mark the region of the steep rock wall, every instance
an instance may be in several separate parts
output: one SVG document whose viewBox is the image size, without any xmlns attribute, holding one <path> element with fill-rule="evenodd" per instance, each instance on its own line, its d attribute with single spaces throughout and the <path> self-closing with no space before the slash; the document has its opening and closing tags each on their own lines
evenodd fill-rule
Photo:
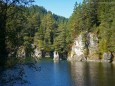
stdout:
<svg viewBox="0 0 115 86">
<path fill-rule="evenodd" d="M 82 61 L 91 60 L 99 60 L 98 51 L 98 39 L 96 35 L 92 33 L 85 33 L 85 35 L 81 33 L 74 41 L 74 43 L 72 47 L 71 52 L 68 58 L 68 60 Z"/>
<path fill-rule="evenodd" d="M 98 50 L 99 52 L 98 45 L 98 39 L 97 35 L 92 33 L 88 33 L 87 38 L 88 36 L 88 42 L 89 40 L 88 45 L 88 59 L 93 60 L 99 60 L 100 58 L 99 57 Z"/>
<path fill-rule="evenodd" d="M 33 43 L 31 47 L 31 52 L 26 52 L 25 47 L 24 46 L 19 47 L 19 49 L 17 51 L 16 57 L 25 58 L 25 57 L 28 57 L 28 55 L 27 54 L 29 54 L 29 57 L 41 58 L 42 54 L 41 50 L 39 50 L 37 47 L 34 46 Z M 28 53 L 26 54 L 26 53 Z"/>
</svg>

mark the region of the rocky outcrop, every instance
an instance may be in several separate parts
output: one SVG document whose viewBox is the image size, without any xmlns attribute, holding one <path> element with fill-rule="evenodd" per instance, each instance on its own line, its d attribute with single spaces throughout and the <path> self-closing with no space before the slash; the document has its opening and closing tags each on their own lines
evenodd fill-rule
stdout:
<svg viewBox="0 0 115 86">
<path fill-rule="evenodd" d="M 103 55 L 103 60 L 101 61 L 108 62 L 112 62 L 113 58 L 113 56 L 111 52 L 105 52 Z"/>
<path fill-rule="evenodd" d="M 85 61 L 86 59 L 85 55 L 84 54 L 85 49 L 85 45 L 82 39 L 83 39 L 83 37 L 81 33 L 74 41 L 74 44 L 73 44 L 71 52 L 69 57 L 68 60 L 81 61 Z"/>
<path fill-rule="evenodd" d="M 39 49 L 35 48 L 34 51 L 33 56 L 31 57 L 41 58 L 42 57 L 42 53 Z"/>
<path fill-rule="evenodd" d="M 25 49 L 22 45 L 21 47 L 18 48 L 20 49 L 18 49 L 16 57 L 19 57 L 24 58 L 26 55 Z"/>
<path fill-rule="evenodd" d="M 53 60 L 55 61 L 59 61 L 59 55 L 57 51 L 54 51 L 54 56 Z"/>
<path fill-rule="evenodd" d="M 99 41 L 97 35 L 93 33 L 89 33 L 85 32 L 85 33 L 86 34 L 82 33 L 77 37 L 76 38 L 74 41 L 74 43 L 72 47 L 71 51 L 68 57 L 68 60 L 81 61 L 96 61 L 100 62 L 98 61 L 106 62 L 110 62 L 115 61 L 115 58 L 112 57 L 115 57 L 115 53 L 111 52 L 113 53 L 109 52 L 105 52 L 100 54 L 102 55 L 100 59 L 99 50 Z"/>
<path fill-rule="evenodd" d="M 32 45 L 31 48 L 31 52 L 29 52 L 29 56 L 32 57 L 37 58 L 38 59 L 42 57 L 42 55 L 41 57 L 42 53 L 37 47 L 36 49 L 34 45 Z M 17 51 L 16 57 L 18 57 L 22 58 L 27 57 L 27 53 L 24 46 L 23 46 L 19 47 L 19 49 Z"/>
<path fill-rule="evenodd" d="M 98 47 L 98 39 L 97 35 L 92 33 L 88 33 L 87 37 L 88 39 L 88 59 L 93 60 L 99 60 L 99 56 L 98 51 L 99 50 Z"/>
<path fill-rule="evenodd" d="M 97 53 L 98 53 L 98 39 L 96 35 L 92 33 L 87 33 L 83 34 L 81 33 L 74 41 L 74 43 L 71 50 L 70 57 L 69 55 L 68 60 L 82 61 L 91 60 L 99 60 L 99 57 Z"/>
<path fill-rule="evenodd" d="M 114 64 L 115 62 L 115 52 L 112 53 L 113 59 L 112 57 Z"/>
</svg>

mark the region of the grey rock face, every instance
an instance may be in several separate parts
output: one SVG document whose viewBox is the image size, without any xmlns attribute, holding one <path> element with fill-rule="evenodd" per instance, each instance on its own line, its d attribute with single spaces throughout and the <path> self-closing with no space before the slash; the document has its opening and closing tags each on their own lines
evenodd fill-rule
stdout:
<svg viewBox="0 0 115 86">
<path fill-rule="evenodd" d="M 96 35 L 92 33 L 88 33 L 88 51 L 89 49 L 88 53 L 89 51 L 88 55 L 89 59 L 94 60 L 99 60 L 98 49 L 99 51 L 98 46 L 98 40 L 97 35 Z"/>
<path fill-rule="evenodd" d="M 54 56 L 53 60 L 55 61 L 59 61 L 59 56 L 58 52 L 54 51 Z"/>
<path fill-rule="evenodd" d="M 98 39 L 96 35 L 92 33 L 86 33 L 84 37 L 81 33 L 74 41 L 74 44 L 73 44 L 71 52 L 69 58 L 68 56 L 68 60 L 84 61 L 88 60 L 87 59 L 91 60 L 89 59 L 93 59 L 97 58 L 98 60 L 99 57 L 97 53 L 98 51 Z M 85 42 L 84 40 L 85 38 Z"/>
<path fill-rule="evenodd" d="M 42 54 L 40 50 L 34 47 L 36 46 L 32 45 L 31 48 L 33 49 L 29 54 L 30 57 L 34 57 L 38 59 L 39 58 L 40 58 Z M 16 54 L 17 57 L 22 57 L 22 58 L 26 57 L 26 53 L 27 53 L 25 50 L 24 46 L 23 46 L 19 47 L 19 48 L 17 52 L 17 56 Z"/>
<path fill-rule="evenodd" d="M 103 55 L 103 61 L 107 62 L 111 62 L 113 58 L 111 53 L 109 52 L 105 52 Z"/>
<path fill-rule="evenodd" d="M 26 55 L 26 54 L 25 50 L 23 46 L 19 47 L 19 48 L 17 52 L 17 57 L 25 57 Z"/>
<path fill-rule="evenodd" d="M 41 58 L 41 54 L 42 54 L 40 50 L 36 48 L 34 51 L 33 57 L 34 56 L 39 58 L 40 56 Z"/>
<path fill-rule="evenodd" d="M 79 55 L 81 56 L 75 56 L 76 59 L 74 60 L 79 61 L 86 61 L 87 60 L 85 56 L 83 55 Z"/>
<path fill-rule="evenodd" d="M 70 52 L 70 57 L 68 57 L 68 60 L 83 61 L 86 61 L 84 53 L 85 49 L 86 51 L 85 47 L 85 43 L 83 41 L 83 36 L 80 34 L 74 41 L 74 43 L 72 47 L 71 54 Z"/>
</svg>

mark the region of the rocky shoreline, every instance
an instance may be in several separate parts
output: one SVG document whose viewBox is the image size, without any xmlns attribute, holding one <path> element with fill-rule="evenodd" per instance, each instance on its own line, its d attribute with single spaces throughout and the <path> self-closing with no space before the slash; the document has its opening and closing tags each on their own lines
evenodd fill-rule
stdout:
<svg viewBox="0 0 115 86">
<path fill-rule="evenodd" d="M 90 33 L 84 32 L 82 33 L 76 37 L 72 46 L 71 51 L 69 55 L 68 60 L 73 61 L 71 60 L 78 61 L 86 61 L 101 62 L 113 62 L 115 61 L 114 59 L 115 55 L 111 52 L 107 51 L 108 52 L 104 52 L 100 54 L 99 51 L 99 43 L 98 39 L 99 40 L 97 35 L 93 33 Z"/>
</svg>

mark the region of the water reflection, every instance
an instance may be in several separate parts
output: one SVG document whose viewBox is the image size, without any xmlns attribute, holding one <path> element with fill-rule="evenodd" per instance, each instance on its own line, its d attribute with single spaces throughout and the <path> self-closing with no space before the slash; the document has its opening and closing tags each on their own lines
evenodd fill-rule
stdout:
<svg viewBox="0 0 115 86">
<path fill-rule="evenodd" d="M 115 86 L 115 65 L 108 63 L 100 63 L 88 62 L 72 62 L 70 63 L 66 61 L 60 61 L 56 63 L 55 63 L 52 61 L 41 61 L 36 64 L 18 65 L 15 67 L 7 70 L 2 73 L 0 79 L 0 86 Z"/>
<path fill-rule="evenodd" d="M 3 79 L 4 77 L 2 76 L 2 80 L 0 76 L 0 86 L 72 86 L 72 82 L 70 70 L 70 66 L 68 62 L 66 61 L 62 61 L 55 63 L 52 61 L 41 61 L 34 65 L 33 64 L 29 64 L 28 66 L 24 64 L 25 65 L 17 65 L 15 68 L 4 71 L 4 73 L 9 77 L 5 77 L 5 79 Z M 7 81 L 3 83 L 1 82 L 5 80 L 6 80 L 7 80 Z M 8 81 L 10 81 L 10 82 L 6 82 Z M 13 83 L 10 83 L 11 81 Z"/>
<path fill-rule="evenodd" d="M 115 71 L 114 73 L 115 69 L 115 65 L 108 63 L 100 63 L 88 62 L 90 63 L 86 62 L 75 62 L 71 63 L 71 74 L 74 86 L 115 86 Z"/>
<path fill-rule="evenodd" d="M 54 63 L 54 75 L 53 73 L 54 79 L 54 81 L 53 84 L 54 82 L 53 86 L 72 86 L 72 82 L 71 78 L 70 67 L 69 63 L 65 61 L 61 61 L 57 63 Z"/>
</svg>

